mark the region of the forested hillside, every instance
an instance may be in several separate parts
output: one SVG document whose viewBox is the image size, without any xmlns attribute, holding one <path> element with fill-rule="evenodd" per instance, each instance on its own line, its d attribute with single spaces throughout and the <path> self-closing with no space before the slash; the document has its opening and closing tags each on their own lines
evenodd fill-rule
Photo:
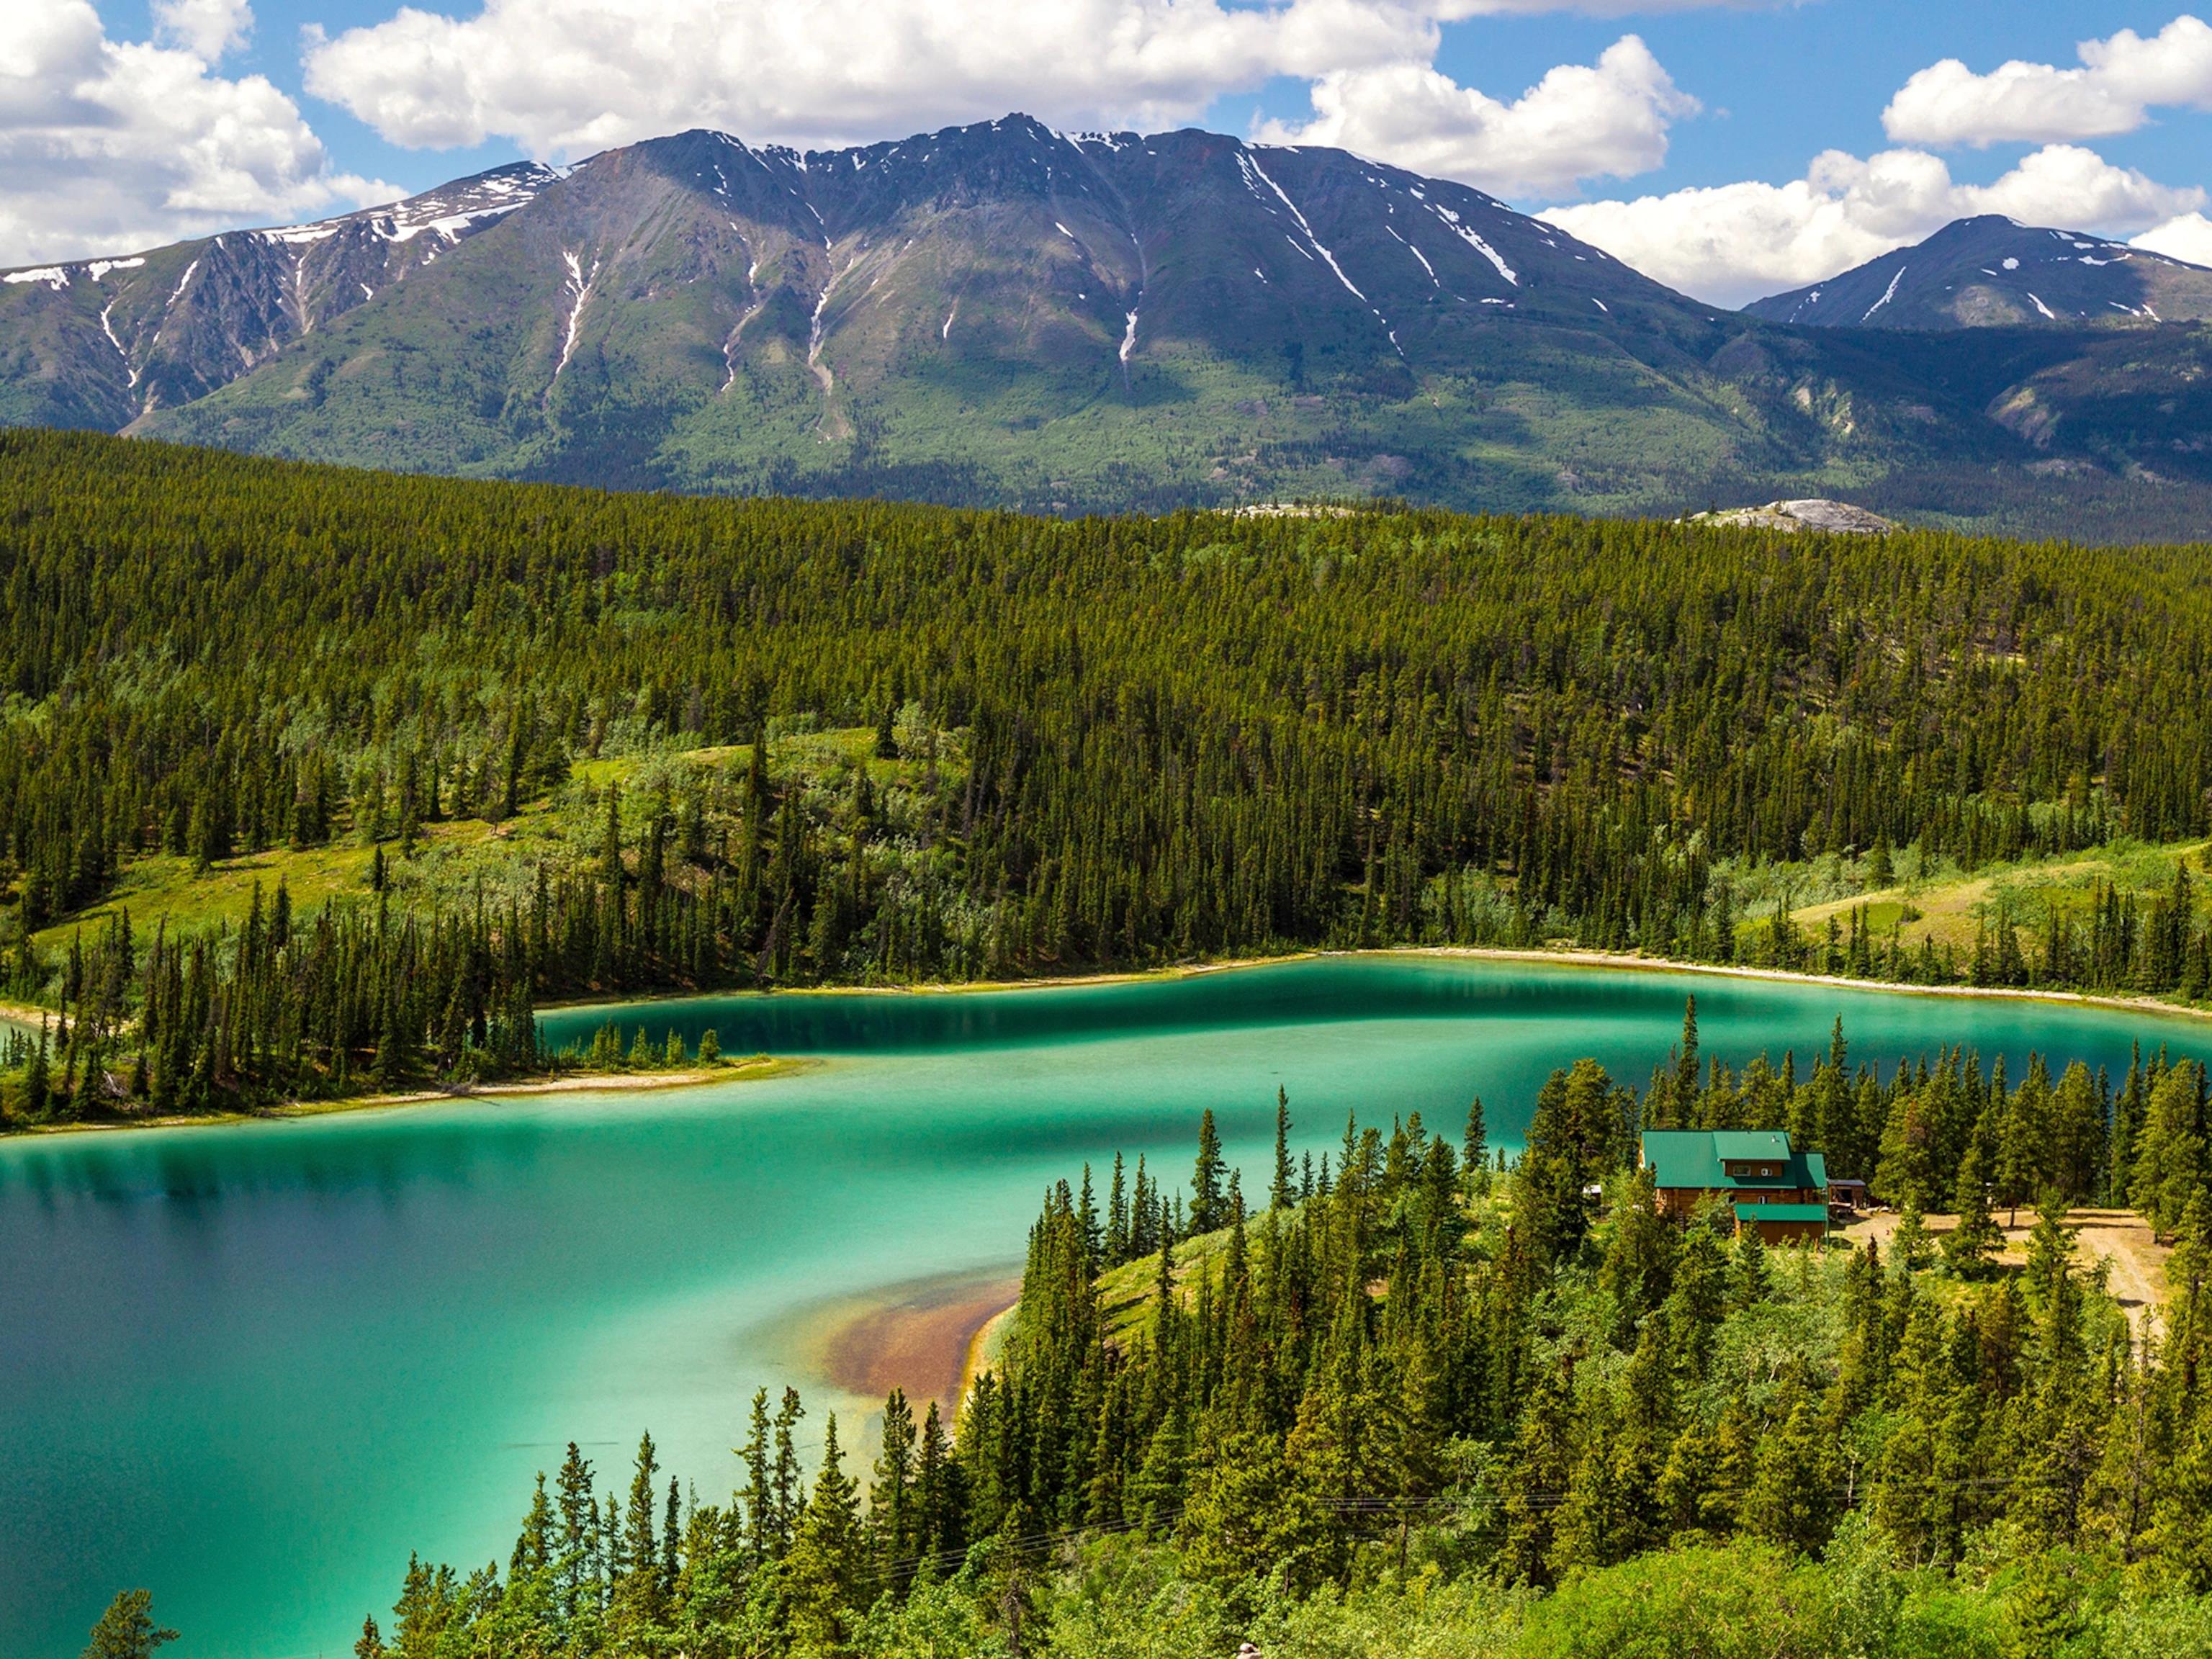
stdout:
<svg viewBox="0 0 2212 1659">
<path fill-rule="evenodd" d="M 2179 1102 L 2194 1166 L 2172 1178 L 2178 1237 L 2157 1341 L 2141 1343 L 2068 1226 L 2067 1202 L 2179 1149 L 2130 1125 L 2087 1074 L 2064 1079 L 2096 1111 L 2080 1166 L 2034 1174 L 2042 1210 L 2006 1254 L 1980 1187 L 1937 1249 L 1921 1224 L 1911 1174 L 1893 1176 L 1905 1220 L 1889 1243 L 1778 1250 L 1729 1230 L 1720 1206 L 1683 1227 L 1660 1217 L 1632 1150 L 1641 1124 L 1777 1127 L 1830 1099 L 1871 1101 L 1899 1147 L 1937 1096 L 1966 1127 L 1974 1169 L 2040 1157 L 2033 1094 L 1955 1060 L 1888 1082 L 1847 1071 L 1841 1043 L 1809 1082 L 1752 1093 L 1683 1047 L 1638 1095 L 1587 1060 L 1554 1073 L 1535 1102 L 1524 1156 L 1493 1169 L 1479 1103 L 1464 1128 L 1347 1127 L 1340 1152 L 1293 1167 L 1285 1108 L 1265 1203 L 1250 1207 L 1205 1121 L 1188 1187 L 1170 1197 L 1116 1167 L 1103 1206 L 1085 1174 L 1047 1194 L 1004 1352 L 950 1424 L 891 1395 L 872 1471 L 851 1467 L 834 1417 L 810 1474 L 799 1396 L 757 1397 L 726 1504 L 662 1478 L 650 1439 L 603 1498 L 578 1447 L 532 1499 L 510 1559 L 466 1572 L 411 1563 L 389 1620 L 363 1628 L 362 1656 L 516 1653 L 1224 1655 L 1249 1639 L 1271 1656 L 1355 1655 L 1966 1656 L 2203 1655 L 2212 1642 L 2212 1567 L 2204 1551 L 2206 1265 L 2212 1258 L 2197 1066 L 2150 1062 L 2125 1091 Z"/>
<path fill-rule="evenodd" d="M 2098 551 L 1916 534 L 1869 539 L 1387 510 L 1061 520 L 872 504 L 739 503 L 386 477 L 83 436 L 0 434 L 0 855 L 8 994 L 68 1013 L 39 1112 L 184 1108 L 530 1064 L 537 1000 L 664 988 L 1027 976 L 1323 945 L 1555 942 L 1917 980 L 2057 984 L 2194 998 L 2212 984 L 2192 859 L 2167 857 L 2154 892 L 2107 886 L 1982 917 L 1974 948 L 1905 942 L 1903 910 L 1838 904 L 1823 939 L 1790 919 L 1790 873 L 1818 862 L 1832 890 L 1875 892 L 1899 866 L 1975 868 L 2134 841 L 2185 846 L 2211 829 L 2212 708 L 2203 696 L 2212 611 L 2197 550 Z"/>
</svg>

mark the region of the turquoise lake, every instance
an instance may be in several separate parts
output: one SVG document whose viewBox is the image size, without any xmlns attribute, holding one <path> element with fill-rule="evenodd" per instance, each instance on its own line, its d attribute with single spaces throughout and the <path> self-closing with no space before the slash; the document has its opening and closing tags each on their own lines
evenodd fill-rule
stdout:
<svg viewBox="0 0 2212 1659">
<path fill-rule="evenodd" d="M 1511 1141 L 1546 1072 L 1587 1054 L 1639 1085 L 1677 1036 L 1686 995 L 1697 995 L 1705 1050 L 1733 1063 L 1792 1048 L 1808 1064 L 1840 1012 L 1856 1057 L 1884 1064 L 1963 1041 L 2019 1068 L 2030 1051 L 2124 1068 L 2131 1042 L 2212 1050 L 2212 1030 L 2183 1019 L 2028 1001 L 1929 997 L 1680 974 L 1387 955 L 1317 959 L 1159 981 L 946 995 L 780 995 L 695 1000 L 621 1011 L 629 1028 L 716 1030 L 725 1052 L 821 1056 L 794 1075 L 688 1089 L 514 1097 L 241 1125 L 0 1141 L 0 1655 L 68 1659 L 116 1589 L 149 1587 L 159 1618 L 185 1632 L 164 1659 L 271 1659 L 348 1653 L 367 1611 L 387 1619 L 410 1549 L 464 1565 L 506 1559 L 535 1469 L 551 1469 L 571 1438 L 616 1482 L 648 1427 L 667 1468 L 716 1500 L 727 1493 L 752 1390 L 791 1381 L 806 1392 L 816 1443 L 824 1408 L 866 1413 L 811 1371 L 807 1320 L 831 1299 L 960 1273 L 1014 1269 L 1045 1186 L 1143 1152 L 1172 1182 L 1187 1177 L 1200 1109 L 1212 1106 L 1250 1193 L 1262 1187 L 1278 1084 L 1288 1089 L 1302 1148 L 1333 1147 L 1349 1109 L 1380 1124 L 1413 1109 L 1455 1136 L 1470 1094 L 1484 1097 L 1495 1138 Z M 605 1010 L 548 1015 L 556 1042 L 587 1035 Z"/>
</svg>

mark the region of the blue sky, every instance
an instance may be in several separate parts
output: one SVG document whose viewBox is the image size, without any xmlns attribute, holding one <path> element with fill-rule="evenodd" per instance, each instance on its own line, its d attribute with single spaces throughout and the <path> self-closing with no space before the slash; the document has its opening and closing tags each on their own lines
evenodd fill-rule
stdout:
<svg viewBox="0 0 2212 1659">
<path fill-rule="evenodd" d="M 1670 188 L 1796 177 L 1814 155 L 1832 147 L 1863 155 L 1885 144 L 1880 113 L 1891 95 L 1918 69 L 1951 56 L 1984 70 L 2013 58 L 2070 65 L 2075 42 L 2129 27 L 2150 36 L 2189 7 L 2074 0 L 1814 0 L 1801 5 L 1589 15 L 1574 13 L 1478 18 L 1447 27 L 1437 64 L 1456 79 L 1503 97 L 1535 82 L 1553 64 L 1589 61 L 1626 31 L 1641 35 L 1684 89 L 1708 106 L 1708 114 L 1675 125 L 1664 172 L 1650 181 Z M 2158 123 L 2098 146 L 2109 159 L 2162 178 L 2212 184 L 2212 112 L 2164 110 Z M 1263 99 L 1224 98 L 1216 110 L 1219 125 L 1236 130 L 1255 104 L 1289 116 L 1305 105 L 1304 83 L 1279 80 Z M 2013 144 L 1954 157 L 1954 173 L 1987 183 L 2031 146 Z"/>
<path fill-rule="evenodd" d="M 684 125 L 717 125 L 750 139 L 820 143 L 884 137 L 1023 107 L 1058 125 L 1199 124 L 1278 141 L 1332 143 L 1492 190 L 1690 290 L 1727 302 L 1829 274 L 1975 210 L 2112 233 L 2211 261 L 2212 33 L 2182 6 L 2042 0 L 1966 5 L 1884 0 L 1700 5 L 1697 0 L 421 0 L 409 14 L 394 0 L 9 0 L 0 24 L 0 64 L 28 63 L 26 83 L 0 73 L 0 263 L 76 256 L 216 228 L 334 211 L 527 154 L 559 161 Z M 1884 112 L 1908 85 L 1922 94 L 1910 118 Z M 2011 59 L 2032 68 L 2005 81 L 1992 74 Z"/>
</svg>

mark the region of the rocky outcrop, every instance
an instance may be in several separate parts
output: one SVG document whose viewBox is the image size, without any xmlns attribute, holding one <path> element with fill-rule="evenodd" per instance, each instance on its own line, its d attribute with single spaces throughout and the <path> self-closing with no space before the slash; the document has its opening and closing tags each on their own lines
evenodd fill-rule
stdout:
<svg viewBox="0 0 2212 1659">
<path fill-rule="evenodd" d="M 1760 506 L 1710 511 L 1689 516 L 1686 522 L 1732 527 L 1768 529 L 1790 533 L 1806 532 L 1847 534 L 1883 534 L 1902 527 L 1894 521 L 1853 504 L 1821 498 L 1777 501 Z"/>
</svg>

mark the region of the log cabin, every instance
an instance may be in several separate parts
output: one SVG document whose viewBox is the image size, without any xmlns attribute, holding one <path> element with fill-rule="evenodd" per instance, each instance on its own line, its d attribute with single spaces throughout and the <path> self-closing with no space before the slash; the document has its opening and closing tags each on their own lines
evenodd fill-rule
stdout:
<svg viewBox="0 0 2212 1659">
<path fill-rule="evenodd" d="M 1827 1231 L 1828 1180 L 1823 1154 L 1794 1149 L 1787 1131 L 1647 1131 L 1641 1138 L 1640 1165 L 1652 1172 L 1658 1212 L 1677 1221 L 1687 1221 L 1705 1200 L 1717 1198 L 1730 1205 L 1737 1231 L 1755 1225 L 1763 1243 L 1781 1243 L 1824 1240 Z"/>
</svg>

